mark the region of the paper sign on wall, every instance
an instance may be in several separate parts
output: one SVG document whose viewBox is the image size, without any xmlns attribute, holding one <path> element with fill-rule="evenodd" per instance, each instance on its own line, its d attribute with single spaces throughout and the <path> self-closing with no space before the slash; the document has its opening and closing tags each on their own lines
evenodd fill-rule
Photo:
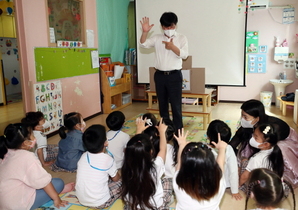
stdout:
<svg viewBox="0 0 298 210">
<path fill-rule="evenodd" d="M 249 53 L 258 53 L 258 46 L 259 36 L 259 32 L 257 31 L 249 31 L 247 32 L 246 33 L 246 52 Z"/>
<path fill-rule="evenodd" d="M 51 126 L 43 133 L 47 134 L 57 130 L 63 125 L 63 121 L 62 100 L 62 95 L 61 82 L 59 81 L 49 81 L 51 82 L 40 83 L 34 84 L 34 95 L 35 101 L 36 111 L 41 111 L 44 115 L 45 119 L 50 122 Z"/>
<path fill-rule="evenodd" d="M 248 73 L 266 73 L 266 54 L 251 54 L 249 55 L 248 56 Z"/>
</svg>

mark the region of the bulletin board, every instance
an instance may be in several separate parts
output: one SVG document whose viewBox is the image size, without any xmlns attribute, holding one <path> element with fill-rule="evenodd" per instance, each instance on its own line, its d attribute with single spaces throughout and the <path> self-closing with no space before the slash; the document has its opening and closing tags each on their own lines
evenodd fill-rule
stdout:
<svg viewBox="0 0 298 210">
<path fill-rule="evenodd" d="M 98 49 L 94 48 L 35 48 L 34 51 L 35 56 L 36 78 L 37 82 L 56 79 L 77 76 L 91 74 L 95 73 L 99 73 L 99 68 L 92 68 L 92 63 L 91 52 Z"/>
</svg>

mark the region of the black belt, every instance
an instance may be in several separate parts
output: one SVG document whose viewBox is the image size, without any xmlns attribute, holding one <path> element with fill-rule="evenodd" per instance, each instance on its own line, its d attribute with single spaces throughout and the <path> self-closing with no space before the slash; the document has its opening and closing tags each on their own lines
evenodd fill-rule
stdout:
<svg viewBox="0 0 298 210">
<path fill-rule="evenodd" d="M 180 72 L 180 70 L 176 70 L 166 71 L 157 70 L 156 68 L 156 72 L 160 74 L 168 75 Z"/>
</svg>

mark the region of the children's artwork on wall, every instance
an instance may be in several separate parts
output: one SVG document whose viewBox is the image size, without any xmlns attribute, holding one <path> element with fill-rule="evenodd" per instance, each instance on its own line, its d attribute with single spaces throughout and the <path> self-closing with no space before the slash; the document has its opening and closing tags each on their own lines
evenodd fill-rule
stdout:
<svg viewBox="0 0 298 210">
<path fill-rule="evenodd" d="M 246 32 L 246 52 L 249 53 L 258 53 L 258 49 L 259 33 L 258 31 L 250 31 Z"/>
<path fill-rule="evenodd" d="M 266 73 L 266 54 L 250 54 L 252 55 L 248 55 L 248 67 L 247 72 L 250 73 Z"/>
<path fill-rule="evenodd" d="M 0 40 L 0 48 L 2 56 L 2 64 L 4 77 L 8 79 L 9 81 L 5 88 L 5 92 L 8 96 L 21 93 L 22 92 L 20 74 L 20 70 L 18 52 L 18 43 L 16 38 L 9 38 L 1 37 Z"/>
<path fill-rule="evenodd" d="M 54 28 L 56 40 L 82 41 L 83 41 L 83 34 L 84 32 L 83 27 L 82 14 L 83 7 L 82 9 L 83 4 L 81 0 L 47 0 L 48 12 L 49 16 L 49 27 Z"/>
<path fill-rule="evenodd" d="M 267 53 L 267 45 L 260 45 L 259 48 L 259 53 Z"/>
<path fill-rule="evenodd" d="M 182 72 L 181 70 L 183 78 L 182 85 L 182 89 L 185 90 L 190 90 L 190 70 L 183 70 Z"/>
<path fill-rule="evenodd" d="M 45 134 L 48 134 L 59 129 L 63 124 L 62 98 L 62 93 L 61 82 L 59 81 L 51 81 L 47 82 L 34 84 L 34 97 L 35 101 L 36 111 L 41 111 L 44 115 L 46 120 L 50 122 L 51 123 L 51 127 L 46 130 Z"/>
</svg>

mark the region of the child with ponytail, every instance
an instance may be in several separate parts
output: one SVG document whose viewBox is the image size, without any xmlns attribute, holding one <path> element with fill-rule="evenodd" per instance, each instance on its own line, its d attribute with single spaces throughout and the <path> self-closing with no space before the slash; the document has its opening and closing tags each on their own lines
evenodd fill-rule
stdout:
<svg viewBox="0 0 298 210">
<path fill-rule="evenodd" d="M 239 186 L 240 186 L 247 182 L 251 171 L 258 168 L 266 168 L 274 171 L 278 176 L 282 177 L 284 170 L 284 165 L 283 156 L 281 151 L 277 144 L 278 140 L 278 134 L 276 130 L 272 125 L 268 124 L 261 124 L 255 129 L 252 137 L 249 142 L 250 145 L 255 148 L 260 149 L 260 151 L 253 155 L 249 160 L 245 170 L 240 176 Z"/>
<path fill-rule="evenodd" d="M 287 184 L 292 192 L 293 202 L 293 210 L 297 209 L 296 208 L 296 204 L 294 191 L 290 183 L 285 180 L 283 180 L 274 172 L 268 169 L 264 168 L 259 168 L 251 171 L 250 176 L 248 183 L 248 189 L 246 201 L 245 206 L 245 210 L 246 210 L 249 198 L 253 198 L 256 202 L 256 208 L 251 210 L 271 209 L 272 210 L 283 210 L 277 207 L 280 203 L 284 196 L 284 186 L 283 182 Z"/>
<path fill-rule="evenodd" d="M 85 151 L 82 138 L 84 129 L 85 129 L 86 125 L 81 114 L 76 112 L 72 112 L 64 115 L 64 126 L 60 127 L 59 132 L 61 139 L 58 144 L 59 147 L 58 154 L 56 161 L 50 168 L 54 171 L 71 172 L 71 173 L 76 172 L 77 168 L 77 164 L 80 158 Z"/>
</svg>

